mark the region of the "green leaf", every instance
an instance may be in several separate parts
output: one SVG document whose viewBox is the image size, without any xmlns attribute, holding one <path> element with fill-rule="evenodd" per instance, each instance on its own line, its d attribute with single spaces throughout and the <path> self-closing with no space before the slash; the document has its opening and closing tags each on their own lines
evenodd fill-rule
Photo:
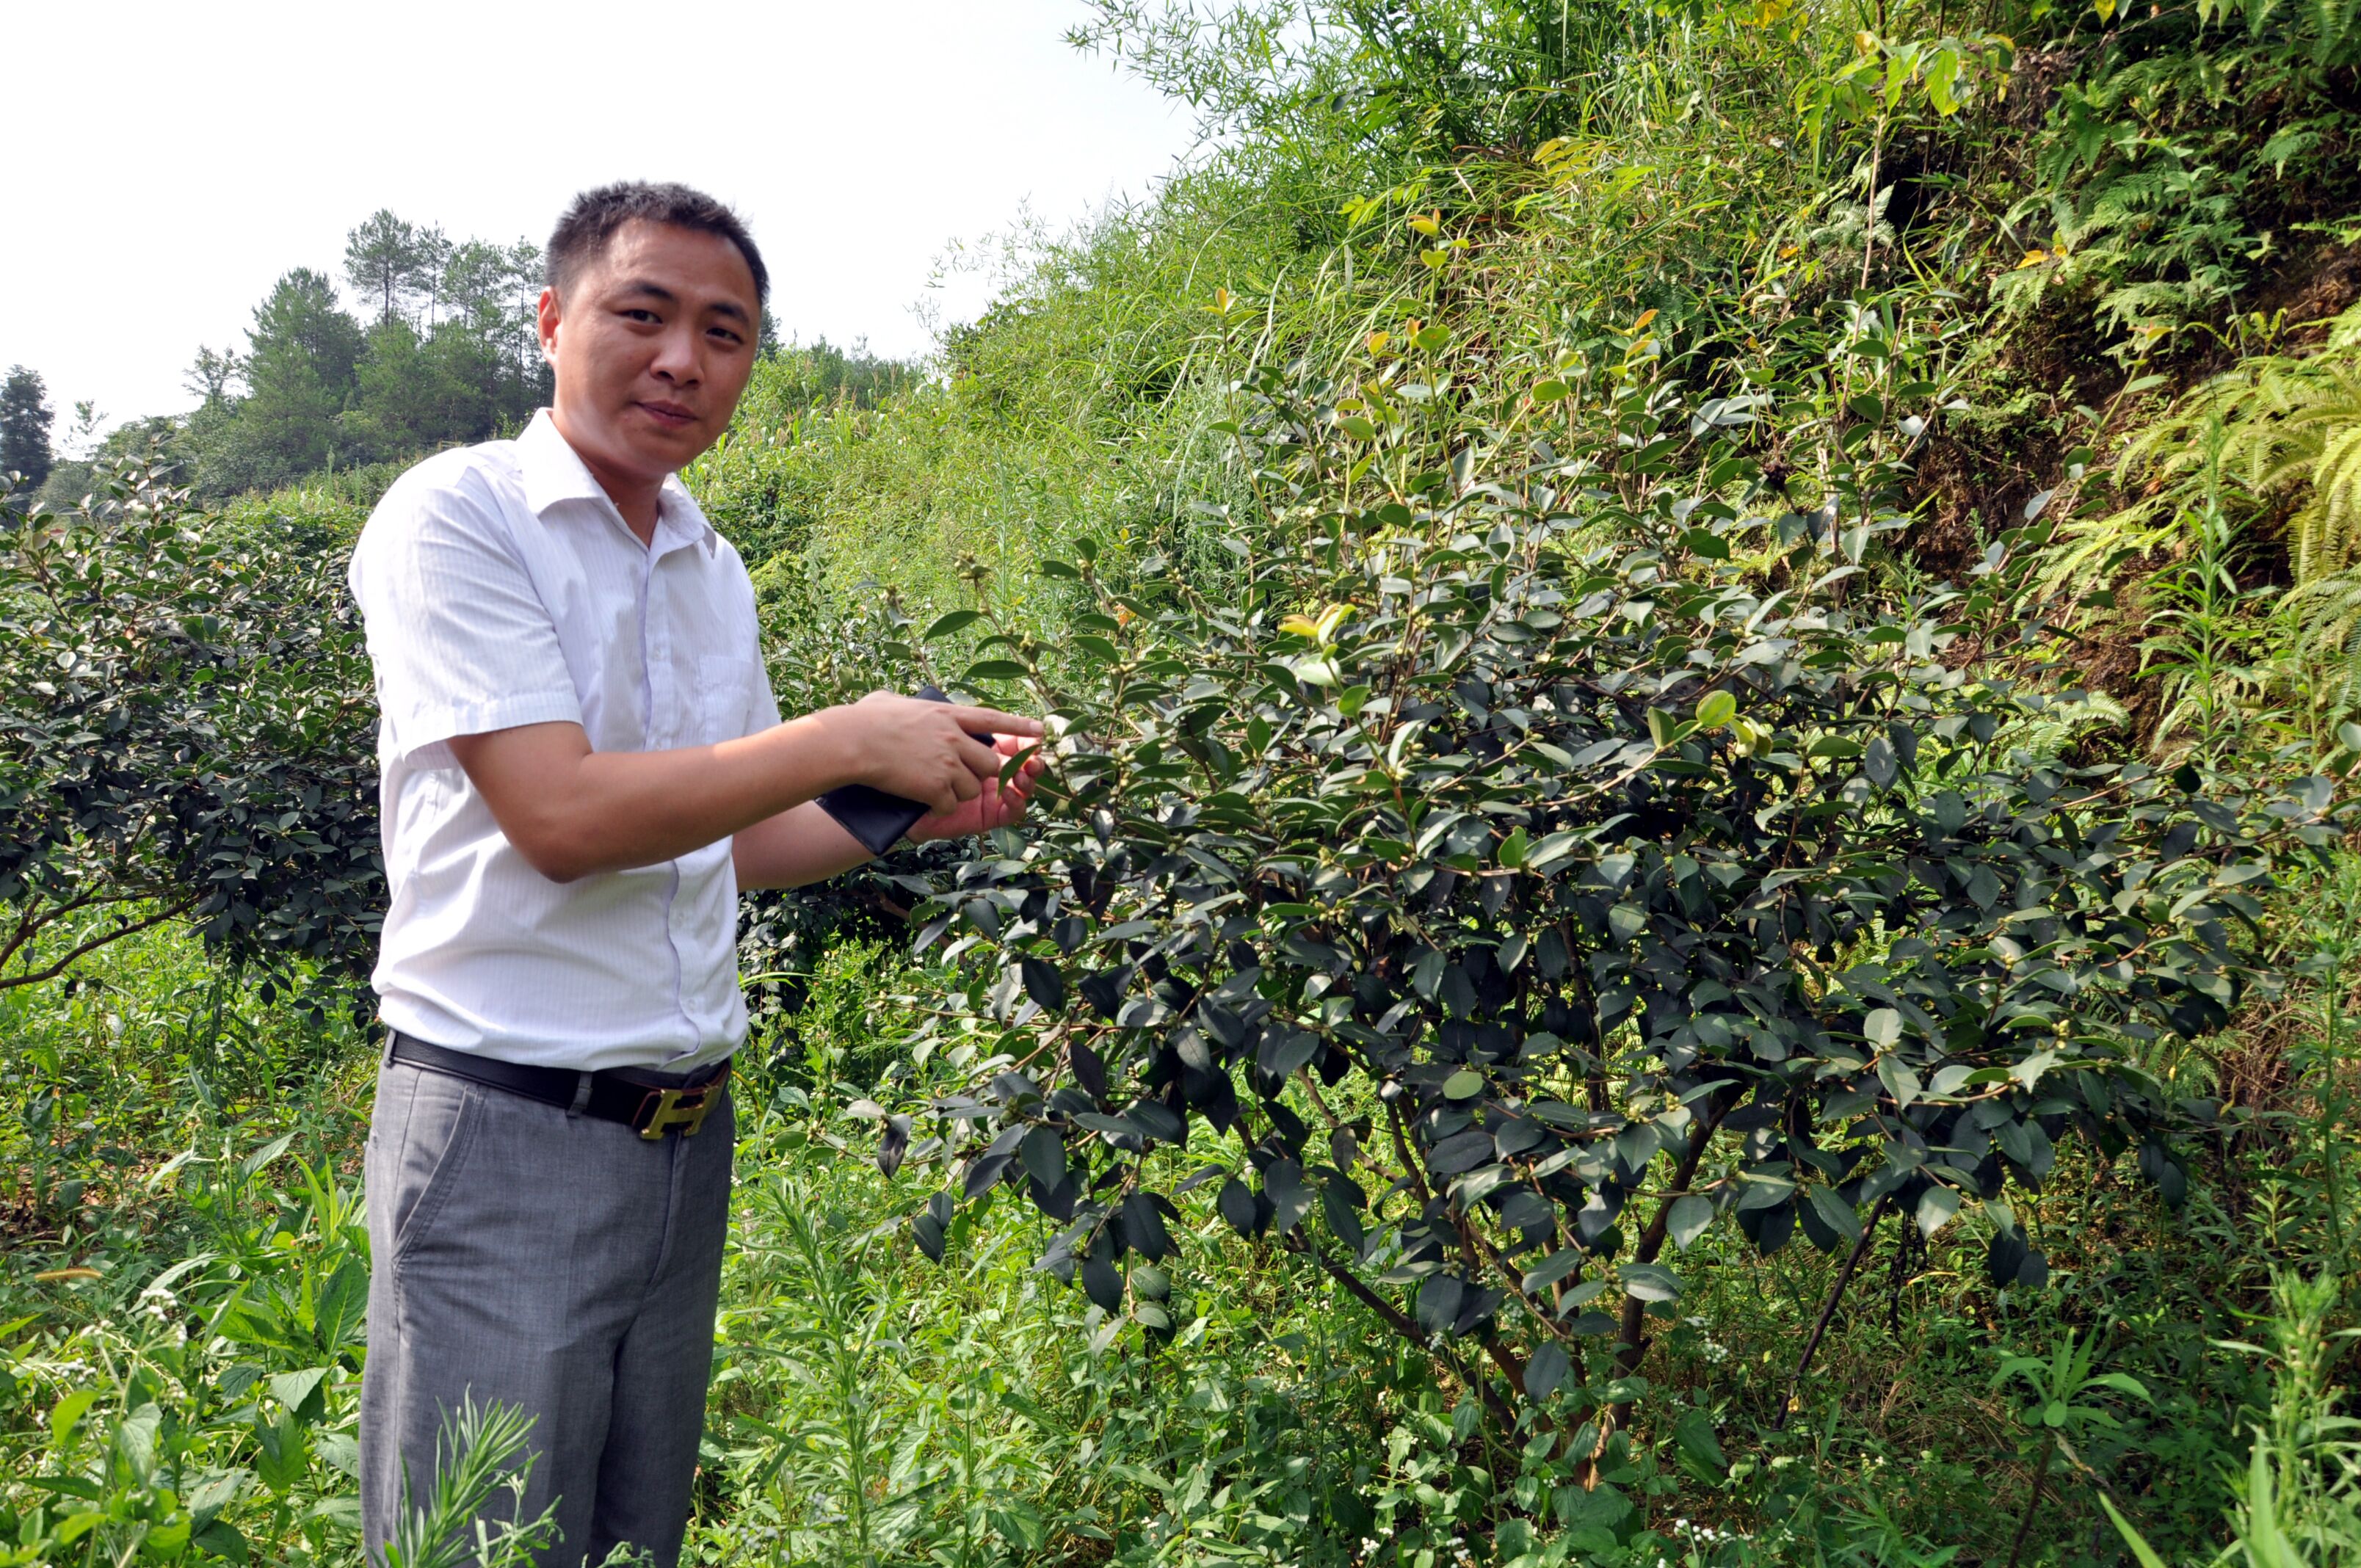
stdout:
<svg viewBox="0 0 2361 1568">
<path fill-rule="evenodd" d="M 314 1398 L 330 1369 L 325 1367 L 316 1367 L 296 1372 L 272 1375 L 268 1380 L 271 1394 L 286 1409 L 291 1417 L 302 1423 L 315 1421 L 323 1412 L 321 1405 Z"/>
<path fill-rule="evenodd" d="M 1882 1007 L 1872 1011 L 1865 1018 L 1863 1027 L 1864 1036 L 1872 1047 L 1880 1051 L 1892 1050 L 1898 1045 L 1904 1023 L 1898 1010 Z"/>
<path fill-rule="evenodd" d="M 252 1463 L 256 1474 L 273 1493 L 283 1496 L 308 1475 L 312 1446 L 304 1428 L 290 1416 L 271 1423 L 257 1416 L 252 1431 L 258 1445 Z"/>
<path fill-rule="evenodd" d="M 207 1523 L 192 1536 L 192 1543 L 211 1555 L 241 1565 L 250 1562 L 250 1546 L 243 1533 L 226 1520 L 215 1519 Z"/>
<path fill-rule="evenodd" d="M 1014 661 L 1004 659 L 989 659 L 972 663 L 960 678 L 963 684 L 980 680 L 1015 680 L 1026 678 L 1027 672 L 1025 666 Z"/>
<path fill-rule="evenodd" d="M 2140 1568 L 2168 1568 L 2163 1559 L 2123 1515 L 2104 1492 L 2095 1493 L 2102 1508 L 2133 1553 Z M 2259 1443 L 2255 1446 L 2257 1456 L 2261 1456 L 2263 1446 Z"/>
<path fill-rule="evenodd" d="M 1923 1091 L 1917 1073 L 1895 1056 L 1889 1055 L 1881 1058 L 1875 1066 L 1878 1076 L 1898 1107 L 1906 1110 Z"/>
<path fill-rule="evenodd" d="M 1419 1324 L 1432 1333 L 1446 1332 L 1456 1320 L 1464 1292 L 1464 1286 L 1458 1278 L 1447 1274 L 1436 1274 L 1428 1277 L 1421 1285 L 1416 1299 L 1415 1313 Z"/>
<path fill-rule="evenodd" d="M 1708 692 L 1699 701 L 1696 709 L 1696 722 L 1699 729 L 1707 731 L 1718 730 L 1730 723 L 1736 714 L 1737 703 L 1735 696 L 1725 689 Z"/>
<path fill-rule="evenodd" d="M 1536 1400 L 1546 1399 L 1561 1387 L 1571 1369 L 1570 1358 L 1561 1345 L 1553 1341 L 1545 1341 L 1537 1345 L 1528 1359 L 1524 1374 L 1525 1391 L 1528 1397 Z"/>
<path fill-rule="evenodd" d="M 1863 751 L 1863 771 L 1874 785 L 1882 788 L 1892 786 L 1898 775 L 1897 757 L 1891 743 L 1883 735 L 1872 738 Z"/>
<path fill-rule="evenodd" d="M 1916 1209 L 1916 1222 L 1924 1235 L 1930 1238 L 1955 1216 L 1960 1205 L 1960 1195 L 1953 1190 L 1938 1184 L 1929 1186 L 1921 1195 Z"/>
<path fill-rule="evenodd" d="M 1120 1309 L 1123 1299 L 1123 1280 L 1110 1252 L 1094 1254 L 1084 1261 L 1079 1271 L 1082 1284 L 1089 1299 L 1106 1312 L 1113 1313 Z"/>
<path fill-rule="evenodd" d="M 1946 46 L 1936 49 L 1926 65 L 1924 73 L 1927 100 L 1940 116 L 1949 116 L 1957 112 L 1960 103 L 1953 90 L 1960 71 L 1961 58 L 1957 49 Z"/>
<path fill-rule="evenodd" d="M 1809 1200 L 1814 1211 L 1824 1223 L 1846 1240 L 1859 1242 L 1862 1234 L 1861 1223 L 1855 1210 L 1830 1188 L 1816 1184 L 1809 1188 Z"/>
<path fill-rule="evenodd" d="M 1019 1160 L 1027 1175 L 1045 1188 L 1054 1188 L 1066 1175 L 1066 1157 L 1063 1143 L 1056 1131 L 1048 1125 L 1036 1125 L 1027 1131 L 1018 1146 Z"/>
<path fill-rule="evenodd" d="M 1729 561 L 1732 555 L 1730 545 L 1724 538 L 1710 530 L 1703 528 L 1692 528 L 1682 533 L 1681 543 L 1689 553 L 1701 558 L 1717 561 Z"/>
<path fill-rule="evenodd" d="M 982 618 L 982 612 L 974 609 L 958 609 L 940 615 L 921 632 L 921 641 L 929 642 L 961 630 Z"/>
<path fill-rule="evenodd" d="M 1023 987 L 1028 996 L 1047 1011 L 1055 1012 L 1062 1008 L 1066 996 L 1064 978 L 1057 967 L 1042 959 L 1027 955 L 1019 959 L 1020 976 Z"/>
<path fill-rule="evenodd" d="M 2087 1378 L 2085 1386 L 2106 1387 L 2154 1405 L 2154 1398 L 2146 1386 L 2138 1379 L 2127 1374 L 2118 1373 L 2101 1373 Z"/>
<path fill-rule="evenodd" d="M 1312 1061 L 1320 1053 L 1322 1043 L 1319 1037 L 1306 1031 L 1279 1027 L 1266 1028 L 1257 1051 L 1257 1063 L 1274 1077 L 1283 1079 L 1291 1077 Z"/>
<path fill-rule="evenodd" d="M 921 1211 L 910 1222 L 913 1236 L 923 1254 L 935 1263 L 941 1264 L 945 1255 L 945 1235 L 942 1224 L 931 1212 Z"/>
<path fill-rule="evenodd" d="M 1683 1288 L 1681 1280 L 1668 1269 L 1653 1265 L 1632 1263 L 1619 1265 L 1617 1272 L 1626 1294 L 1643 1301 L 1666 1302 L 1677 1299 Z"/>
<path fill-rule="evenodd" d="M 1313 1193 L 1306 1184 L 1301 1165 L 1292 1158 L 1277 1160 L 1263 1173 L 1264 1190 L 1273 1207 L 1272 1227 L 1280 1236 L 1289 1234 L 1309 1210 L 1313 1201 Z"/>
<path fill-rule="evenodd" d="M 1480 1074 L 1472 1069 L 1463 1068 L 1452 1073 L 1444 1082 L 1443 1091 L 1446 1098 L 1455 1101 L 1464 1101 L 1474 1097 L 1483 1091 L 1484 1080 Z"/>
<path fill-rule="evenodd" d="M 49 1420 L 53 1451 L 61 1450 L 68 1436 L 98 1398 L 97 1390 L 85 1388 L 76 1390 L 62 1397 L 52 1409 Z"/>
<path fill-rule="evenodd" d="M 1581 1267 L 1585 1255 L 1579 1248 L 1568 1247 L 1553 1254 L 1522 1277 L 1521 1288 L 1528 1295 L 1537 1296 L 1554 1286 Z"/>
<path fill-rule="evenodd" d="M 1357 1256 L 1362 1253 L 1366 1241 L 1366 1231 L 1353 1204 L 1351 1190 L 1345 1180 L 1332 1179 L 1320 1188 L 1320 1199 L 1323 1215 L 1333 1234 Z"/>
<path fill-rule="evenodd" d="M 1713 1206 L 1710 1200 L 1701 1195 L 1691 1193 L 1675 1200 L 1671 1206 L 1668 1215 L 1667 1231 L 1678 1249 L 1684 1251 L 1708 1227 L 1713 1217 Z"/>
<path fill-rule="evenodd" d="M 1534 842 L 1526 857 L 1526 869 L 1543 874 L 1553 872 L 1580 847 L 1585 836 L 1575 830 L 1561 830 L 1550 834 Z"/>
<path fill-rule="evenodd" d="M 1217 1197 L 1217 1206 L 1223 1218 L 1242 1236 L 1251 1236 L 1255 1232 L 1257 1208 L 1253 1192 L 1242 1182 L 1234 1178 L 1225 1181 Z"/>
<path fill-rule="evenodd" d="M 1691 1408 L 1681 1415 L 1674 1428 L 1675 1443 L 1681 1454 L 1694 1464 L 1709 1478 L 1718 1478 L 1727 1474 L 1730 1462 L 1718 1441 L 1710 1413 L 1702 1408 Z"/>
<path fill-rule="evenodd" d="M 1006 1500 L 992 1508 L 986 1516 L 994 1530 L 1021 1556 L 1030 1556 L 1039 1552 L 1048 1542 L 1050 1533 L 1049 1527 L 1034 1508 L 1019 1501 Z"/>
</svg>

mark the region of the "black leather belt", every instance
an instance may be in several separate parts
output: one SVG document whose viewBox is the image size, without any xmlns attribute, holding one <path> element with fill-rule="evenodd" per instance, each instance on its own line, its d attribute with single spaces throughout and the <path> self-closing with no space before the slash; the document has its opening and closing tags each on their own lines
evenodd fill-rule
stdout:
<svg viewBox="0 0 2361 1568">
<path fill-rule="evenodd" d="M 689 1137 L 698 1132 L 708 1111 L 719 1102 L 731 1069 L 725 1059 L 702 1080 L 686 1083 L 657 1074 L 619 1068 L 588 1072 L 520 1064 L 437 1047 L 392 1031 L 386 1059 L 482 1084 L 587 1115 L 628 1125 L 653 1142 L 674 1131 Z"/>
</svg>

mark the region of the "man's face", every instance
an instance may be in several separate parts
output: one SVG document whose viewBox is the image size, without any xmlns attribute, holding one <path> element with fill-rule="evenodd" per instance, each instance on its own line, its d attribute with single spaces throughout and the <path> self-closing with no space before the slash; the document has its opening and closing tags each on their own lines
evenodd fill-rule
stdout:
<svg viewBox="0 0 2361 1568">
<path fill-rule="evenodd" d="M 635 219 L 618 229 L 604 253 L 580 268 L 561 297 L 544 289 L 537 312 L 542 347 L 555 367 L 557 413 L 563 433 L 603 482 L 654 484 L 709 447 L 725 429 L 756 358 L 760 306 L 752 270 L 734 243 L 720 236 Z"/>
</svg>

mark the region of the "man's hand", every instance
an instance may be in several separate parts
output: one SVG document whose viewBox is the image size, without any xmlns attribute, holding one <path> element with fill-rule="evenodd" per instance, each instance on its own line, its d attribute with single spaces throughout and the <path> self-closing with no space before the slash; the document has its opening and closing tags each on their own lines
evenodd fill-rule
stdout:
<svg viewBox="0 0 2361 1568">
<path fill-rule="evenodd" d="M 817 804 L 804 804 L 740 831 L 733 839 L 733 858 L 741 888 L 799 886 L 819 882 L 871 860 L 870 852 Z M 988 751 L 997 765 L 1020 757 L 1003 784 L 996 765 L 992 779 L 982 781 L 975 796 L 958 803 L 950 812 L 923 816 L 906 836 L 914 841 L 969 835 L 1020 821 L 1042 762 L 1028 751 L 1038 743 L 1027 736 L 1003 735 Z M 1008 717 L 973 709 L 945 709 L 941 705 L 923 702 L 914 705 L 941 712 L 964 713 L 972 723 L 980 716 L 1002 720 Z"/>
<path fill-rule="evenodd" d="M 881 691 L 824 715 L 846 739 L 861 782 L 928 806 L 934 817 L 955 817 L 962 805 L 993 798 L 999 794 L 998 779 L 1007 752 L 975 740 L 972 732 L 990 732 L 1006 740 L 1040 736 L 1039 721 L 989 709 L 950 705 Z"/>
<path fill-rule="evenodd" d="M 931 812 L 914 825 L 906 837 L 913 842 L 972 836 L 997 828 L 1014 826 L 1023 820 L 1036 778 L 1044 770 L 1038 741 L 1014 735 L 998 735 L 993 751 L 1004 767 L 1008 759 L 1023 758 L 1002 783 L 996 775 L 975 798 L 964 801 L 952 812 Z"/>
</svg>

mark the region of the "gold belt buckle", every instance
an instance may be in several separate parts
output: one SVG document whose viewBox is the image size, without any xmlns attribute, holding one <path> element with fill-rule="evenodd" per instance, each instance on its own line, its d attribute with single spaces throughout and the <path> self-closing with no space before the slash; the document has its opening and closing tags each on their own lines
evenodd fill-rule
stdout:
<svg viewBox="0 0 2361 1568">
<path fill-rule="evenodd" d="M 700 1129 L 720 1081 L 699 1086 L 650 1091 L 641 1108 L 640 1136 L 648 1141 L 659 1141 L 669 1130 L 678 1129 L 683 1136 L 694 1136 Z"/>
</svg>

